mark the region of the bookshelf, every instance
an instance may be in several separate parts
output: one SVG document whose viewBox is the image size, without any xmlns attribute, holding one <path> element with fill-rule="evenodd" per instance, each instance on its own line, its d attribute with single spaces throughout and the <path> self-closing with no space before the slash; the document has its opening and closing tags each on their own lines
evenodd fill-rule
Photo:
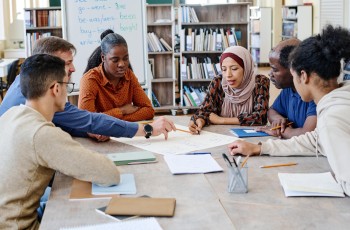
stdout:
<svg viewBox="0 0 350 230">
<path fill-rule="evenodd" d="M 62 18 L 61 7 L 47 7 L 43 8 L 25 8 L 24 11 L 25 40 L 26 56 L 30 56 L 32 54 L 32 50 L 34 42 L 41 37 L 54 36 L 62 37 Z"/>
<path fill-rule="evenodd" d="M 249 22 L 249 3 L 242 3 L 212 4 L 205 5 L 191 4 L 180 4 L 178 10 L 180 42 L 180 103 L 182 109 L 194 109 L 198 108 L 204 98 L 208 86 L 213 77 L 221 73 L 219 62 L 219 58 L 225 48 L 237 44 L 248 48 L 249 44 L 248 28 Z"/>
<path fill-rule="evenodd" d="M 175 28 L 173 4 L 147 4 L 147 37 L 148 47 L 149 69 L 152 74 L 150 81 L 151 100 L 156 111 L 160 110 L 175 109 L 175 88 L 176 82 L 174 62 L 174 33 Z"/>
<path fill-rule="evenodd" d="M 269 63 L 268 56 L 270 51 L 272 47 L 272 8 L 268 7 L 259 7 L 255 6 L 250 8 L 250 51 L 252 55 L 253 59 L 256 64 Z"/>
<path fill-rule="evenodd" d="M 282 38 L 283 40 L 294 37 L 303 40 L 311 36 L 312 36 L 312 5 L 297 5 L 293 6 L 282 6 Z"/>
</svg>

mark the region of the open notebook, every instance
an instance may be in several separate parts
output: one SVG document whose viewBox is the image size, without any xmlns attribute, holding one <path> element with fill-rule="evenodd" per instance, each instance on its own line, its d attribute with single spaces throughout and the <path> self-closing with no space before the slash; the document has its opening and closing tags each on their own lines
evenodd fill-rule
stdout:
<svg viewBox="0 0 350 230">
<path fill-rule="evenodd" d="M 277 173 L 281 184 L 287 197 L 292 196 L 322 196 L 341 197 L 345 196 L 341 186 L 337 183 L 329 171 L 325 173 Z"/>
</svg>

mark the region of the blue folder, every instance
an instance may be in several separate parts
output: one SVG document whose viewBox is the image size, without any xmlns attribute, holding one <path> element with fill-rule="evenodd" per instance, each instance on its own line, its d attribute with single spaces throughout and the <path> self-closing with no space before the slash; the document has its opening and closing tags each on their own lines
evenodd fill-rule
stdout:
<svg viewBox="0 0 350 230">
<path fill-rule="evenodd" d="M 270 136 L 270 135 L 264 132 L 258 131 L 256 131 L 252 128 L 233 128 L 229 130 L 234 135 L 240 138 L 245 137 L 255 137 Z"/>
</svg>

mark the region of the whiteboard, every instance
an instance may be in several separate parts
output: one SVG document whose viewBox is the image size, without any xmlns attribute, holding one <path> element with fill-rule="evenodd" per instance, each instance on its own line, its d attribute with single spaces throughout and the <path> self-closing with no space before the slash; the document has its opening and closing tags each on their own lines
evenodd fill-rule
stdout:
<svg viewBox="0 0 350 230">
<path fill-rule="evenodd" d="M 141 84 L 146 84 L 147 74 L 147 70 L 148 60 L 147 62 L 146 18 L 145 14 L 146 10 L 146 5 L 145 0 L 61 0 L 63 15 L 63 38 L 67 40 L 75 46 L 77 50 L 76 54 L 74 58 L 74 63 L 76 70 L 72 75 L 72 81 L 79 87 L 80 80 L 86 67 L 88 58 L 92 53 L 100 44 L 100 34 L 107 29 L 111 29 L 116 33 L 121 34 L 126 40 L 128 44 L 129 58 L 135 74 L 138 78 Z"/>
</svg>

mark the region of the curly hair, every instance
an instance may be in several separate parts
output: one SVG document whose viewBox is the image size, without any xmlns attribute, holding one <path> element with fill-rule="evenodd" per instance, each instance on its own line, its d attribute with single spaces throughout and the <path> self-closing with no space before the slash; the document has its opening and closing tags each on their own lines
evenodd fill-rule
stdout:
<svg viewBox="0 0 350 230">
<path fill-rule="evenodd" d="M 341 67 L 341 60 L 348 61 L 350 57 L 350 31 L 341 27 L 334 27 L 331 25 L 326 25 L 322 31 L 322 33 L 308 38 L 300 43 L 289 56 L 290 66 L 299 76 L 302 70 L 306 72 L 308 76 L 313 72 L 315 73 L 324 80 L 328 80 L 336 78 L 340 75 Z"/>
</svg>

